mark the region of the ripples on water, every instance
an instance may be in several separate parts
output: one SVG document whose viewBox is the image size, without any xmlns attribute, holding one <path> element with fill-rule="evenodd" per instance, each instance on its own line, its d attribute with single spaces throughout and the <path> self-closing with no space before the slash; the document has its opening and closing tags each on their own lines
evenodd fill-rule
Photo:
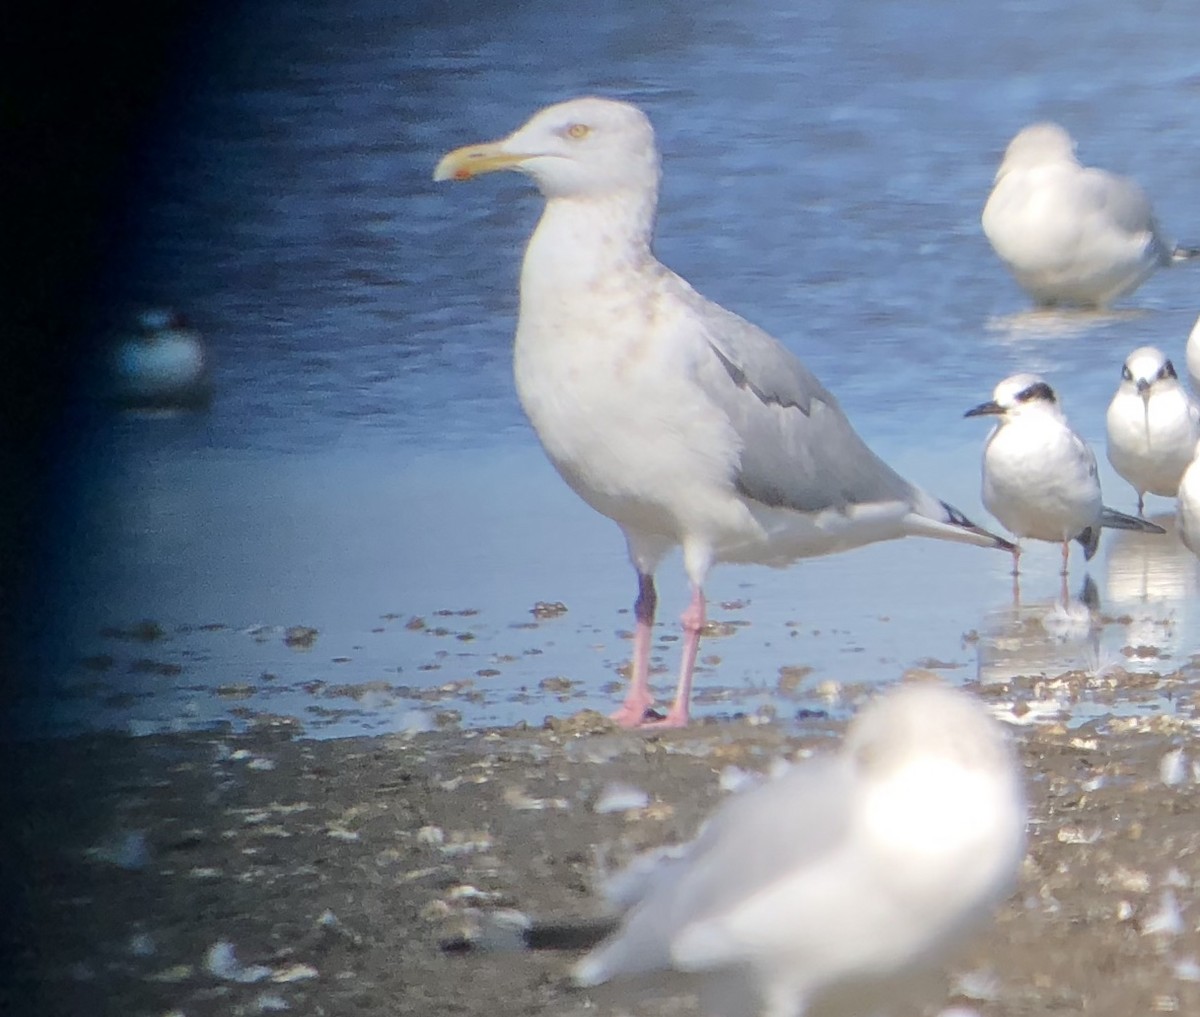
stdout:
<svg viewBox="0 0 1200 1017">
<path fill-rule="evenodd" d="M 473 604 L 478 572 L 528 569 L 551 600 L 567 589 L 588 603 L 586 622 L 611 637 L 632 594 L 617 530 L 579 508 L 553 556 L 546 535 L 558 516 L 530 526 L 528 505 L 568 503 L 536 456 L 509 378 L 519 256 L 541 202 L 515 174 L 450 189 L 429 180 L 436 158 L 449 147 L 506 133 L 546 102 L 591 91 L 635 100 L 650 111 L 666 160 L 658 253 L 700 289 L 782 337 L 830 386 L 878 451 L 977 518 L 980 429 L 959 417 L 1015 369 L 1043 371 L 1055 382 L 1078 429 L 1102 442 L 1104 409 L 1128 349 L 1156 342 L 1178 358 L 1199 304 L 1200 276 L 1185 267 L 1159 274 L 1112 316 L 1033 315 L 984 242 L 977 219 L 1000 153 L 1013 131 L 1034 118 L 1059 117 L 1075 133 L 1085 160 L 1137 175 L 1152 194 L 1161 219 L 1185 241 L 1200 241 L 1192 126 L 1200 113 L 1200 65 L 1193 46 L 1194 10 L 1182 0 L 1152 6 L 1017 2 L 979 9 L 935 0 L 873 3 L 603 3 L 568 18 L 551 3 L 250 5 L 213 33 L 174 121 L 146 150 L 137 257 L 120 278 L 114 312 L 144 301 L 179 307 L 212 342 L 218 398 L 209 416 L 175 421 L 115 420 L 92 447 L 114 467 L 83 500 L 73 575 L 67 659 L 95 646 L 98 625 L 146 612 L 173 624 L 313 623 L 350 647 L 381 613 Z M 807 574 L 817 568 L 844 628 L 862 633 L 895 605 L 863 596 L 895 553 L 938 622 L 925 632 L 917 614 L 882 667 L 865 634 L 855 676 L 890 678 L 919 656 L 965 656 L 959 638 L 1007 595 L 1004 557 L 908 546 L 903 551 L 872 549 L 786 574 L 719 569 L 715 595 L 748 582 L 804 605 Z M 765 675 L 811 651 L 781 652 L 778 632 L 720 678 Z M 597 663 L 577 632 L 563 664 L 596 687 L 625 653 L 618 643 Z M 431 530 L 448 512 L 416 508 L 426 486 L 430 496 L 476 508 L 459 530 Z M 1194 572 L 1163 602 L 1191 639 Z M 442 600 L 389 563 L 418 546 Z M 596 547 L 605 550 L 592 587 L 569 580 Z M 526 611 L 490 591 L 497 626 Z M 1107 501 L 1125 508 L 1129 493 L 1106 471 Z M 358 650 L 359 674 L 383 674 L 383 660 Z M 415 663 L 414 652 L 393 643 L 387 667 Z M 504 449 L 518 451 L 511 471 L 486 468 Z M 483 517 L 503 550 L 473 540 Z M 761 593 L 750 617 L 764 629 L 770 616 Z M 821 660 L 828 675 L 846 670 L 837 653 Z M 1045 587 L 1053 587 L 1052 553 L 1041 566 Z M 1122 596 L 1110 575 L 1101 599 Z M 373 543 L 387 553 L 341 552 Z"/>
</svg>

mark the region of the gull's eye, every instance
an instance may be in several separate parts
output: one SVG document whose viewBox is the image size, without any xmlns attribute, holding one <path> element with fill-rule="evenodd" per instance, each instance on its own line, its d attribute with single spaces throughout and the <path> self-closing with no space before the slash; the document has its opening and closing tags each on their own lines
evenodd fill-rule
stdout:
<svg viewBox="0 0 1200 1017">
<path fill-rule="evenodd" d="M 579 140 L 584 138 L 590 134 L 591 128 L 585 124 L 581 123 L 574 123 L 568 127 L 565 133 L 570 139 Z"/>
<path fill-rule="evenodd" d="M 1171 361 L 1167 359 L 1158 374 L 1158 377 L 1163 378 L 1177 378 L 1176 372 Z"/>
<path fill-rule="evenodd" d="M 1128 381 L 1132 381 L 1133 379 L 1132 373 L 1126 364 L 1122 369 L 1122 379 Z"/>
</svg>

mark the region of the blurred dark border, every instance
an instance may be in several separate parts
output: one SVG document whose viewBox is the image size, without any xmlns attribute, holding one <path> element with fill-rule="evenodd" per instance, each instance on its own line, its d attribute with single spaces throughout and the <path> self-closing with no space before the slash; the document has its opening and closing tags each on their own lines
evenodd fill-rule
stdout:
<svg viewBox="0 0 1200 1017">
<path fill-rule="evenodd" d="M 31 662 L 31 625 L 38 625 L 46 594 L 43 552 L 59 527 L 70 525 L 73 477 L 92 416 L 81 383 L 97 365 L 98 341 L 120 287 L 122 266 L 129 263 L 138 208 L 139 155 L 159 133 L 168 130 L 203 67 L 215 30 L 230 12 L 223 4 L 140 0 L 115 4 L 50 1 L 39 6 L 24 5 L 7 14 L 0 38 L 4 149 L 2 160 L 6 260 L 0 408 L 0 709 Z"/>
<path fill-rule="evenodd" d="M 213 38 L 231 11 L 225 4 L 139 0 L 117 4 L 49 1 L 38 5 L 18 5 L 6 12 L 0 38 L 2 137 L 0 183 L 4 212 L 0 228 L 6 256 L 0 305 L 0 633 L 0 715 L 38 666 L 36 633 L 45 627 L 52 580 L 47 566 L 61 527 L 71 527 L 76 483 L 94 415 L 81 385 L 97 362 L 99 343 L 132 248 L 138 205 L 138 155 L 161 131 L 168 130 L 202 69 Z M 0 867 L 0 1013 L 52 1013 L 39 998 L 37 969 L 55 953 L 55 943 L 42 942 L 36 914 L 31 913 L 20 859 L 8 858 Z M 0 731 L 0 822 L 13 832 L 33 803 L 13 772 Z M 26 969 L 20 978 L 11 978 L 17 957 Z"/>
</svg>

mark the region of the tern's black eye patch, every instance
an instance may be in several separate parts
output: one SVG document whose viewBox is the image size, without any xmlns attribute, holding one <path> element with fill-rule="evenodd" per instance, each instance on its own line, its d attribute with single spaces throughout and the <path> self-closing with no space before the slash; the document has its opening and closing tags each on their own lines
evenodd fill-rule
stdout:
<svg viewBox="0 0 1200 1017">
<path fill-rule="evenodd" d="M 1128 365 L 1124 365 L 1122 369 L 1122 379 L 1128 381 L 1132 381 L 1133 379 L 1132 373 L 1129 368 Z"/>
<path fill-rule="evenodd" d="M 1016 400 L 1022 403 L 1036 401 L 1045 401 L 1052 404 L 1056 402 L 1056 397 L 1052 388 L 1045 382 L 1037 382 L 1024 389 L 1016 395 Z"/>
<path fill-rule="evenodd" d="M 1170 359 L 1167 359 L 1162 367 L 1159 371 L 1157 377 L 1160 378 L 1178 378 L 1174 367 Z"/>
</svg>

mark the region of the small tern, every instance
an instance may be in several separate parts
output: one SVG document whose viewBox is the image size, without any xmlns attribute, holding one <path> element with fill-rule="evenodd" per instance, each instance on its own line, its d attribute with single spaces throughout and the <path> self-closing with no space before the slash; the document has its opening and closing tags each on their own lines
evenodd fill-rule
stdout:
<svg viewBox="0 0 1200 1017">
<path fill-rule="evenodd" d="M 1155 524 L 1108 509 L 1102 504 L 1096 457 L 1086 442 L 1071 428 L 1050 385 L 1039 375 L 1022 373 L 1004 379 L 995 388 L 992 399 L 965 412 L 967 417 L 991 415 L 1000 417 L 985 443 L 982 474 L 982 500 L 988 511 L 1018 538 L 1030 538 L 1062 544 L 1062 575 L 1066 577 L 1070 540 L 1077 540 L 1084 549 L 1085 560 L 1090 560 L 1097 550 L 1101 526 L 1159 533 L 1166 532 Z M 1014 575 L 1019 572 L 1019 546 L 1014 552 Z"/>
<path fill-rule="evenodd" d="M 1193 393 L 1200 395 L 1200 317 L 1198 317 L 1189 335 L 1186 346 L 1186 366 Z"/>
<path fill-rule="evenodd" d="M 910 991 L 1012 890 L 1024 855 L 1026 816 L 1021 771 L 1005 733 L 980 702 L 963 692 L 933 683 L 906 685 L 876 698 L 853 722 L 837 755 L 813 758 L 725 801 L 688 846 L 636 862 L 611 882 L 608 896 L 626 912 L 619 931 L 577 963 L 574 980 L 585 988 L 613 982 L 612 991 L 640 997 L 696 991 L 706 1012 L 718 1015 L 857 1017 L 894 1004 L 897 993 Z"/>
<path fill-rule="evenodd" d="M 623 726 L 686 726 L 694 665 L 706 619 L 704 584 L 712 564 L 721 561 L 782 565 L 879 541 L 917 535 L 1007 549 L 1013 545 L 971 523 L 962 513 L 904 480 L 866 446 L 828 390 L 785 346 L 746 320 L 705 298 L 655 257 L 651 248 L 661 167 L 652 127 L 644 112 L 628 103 L 583 97 L 545 108 L 505 139 L 456 149 L 443 157 L 434 171 L 435 180 L 464 180 L 497 170 L 514 170 L 530 176 L 546 198 L 544 212 L 525 250 L 513 366 L 519 399 L 550 461 L 580 498 L 621 526 L 638 579 L 631 687 L 614 719 Z M 681 619 L 685 634 L 675 700 L 664 718 L 652 715 L 648 677 L 652 630 L 657 602 L 654 574 L 663 555 L 680 545 L 693 596 Z"/>
<path fill-rule="evenodd" d="M 997 255 L 1004 261 L 1020 285 L 1038 306 L 1070 306 L 1101 309 L 1134 290 L 1158 268 L 1200 256 L 1200 250 L 1176 246 L 1161 233 L 1147 196 L 1135 181 L 1100 169 L 1082 166 L 1075 156 L 1075 141 L 1059 124 L 1044 122 L 1023 128 L 1007 147 L 982 215 L 982 228 Z"/>
<path fill-rule="evenodd" d="M 1137 494 L 1137 514 L 1143 514 L 1145 493 L 1174 497 L 1200 437 L 1200 409 L 1181 384 L 1171 361 L 1158 348 L 1146 346 L 1133 351 L 1124 362 L 1120 383 L 1106 413 L 1107 457 L 1118 474 L 1132 485 Z"/>
</svg>

